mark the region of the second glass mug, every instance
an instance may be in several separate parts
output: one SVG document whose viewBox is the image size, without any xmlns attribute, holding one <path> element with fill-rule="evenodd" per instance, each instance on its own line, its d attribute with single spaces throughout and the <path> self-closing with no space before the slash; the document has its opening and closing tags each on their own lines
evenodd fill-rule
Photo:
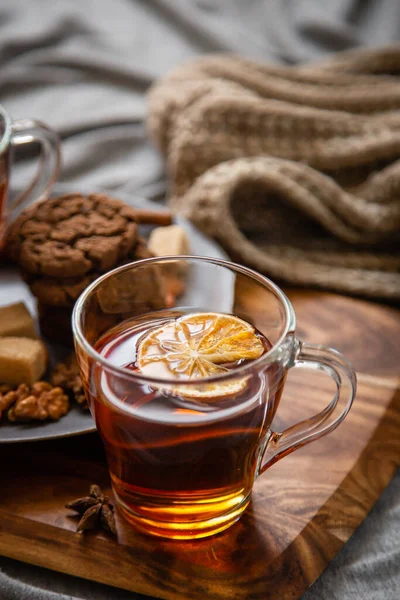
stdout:
<svg viewBox="0 0 400 600">
<path fill-rule="evenodd" d="M 89 405 L 105 447 L 116 503 L 125 518 L 140 531 L 167 538 L 190 539 L 205 537 L 226 529 L 240 517 L 249 503 L 254 480 L 274 463 L 296 449 L 333 431 L 345 418 L 352 404 L 356 389 L 355 373 L 349 361 L 339 352 L 324 346 L 300 342 L 295 336 L 295 316 L 291 303 L 282 291 L 267 278 L 245 267 L 218 259 L 188 256 L 147 259 L 117 268 L 101 277 L 88 287 L 76 303 L 73 314 L 73 327 L 78 360 Z M 132 368 L 135 344 L 124 345 L 113 355 L 107 356 L 104 350 L 133 325 L 138 328 L 159 326 L 167 317 L 204 312 L 234 314 L 248 322 L 269 340 L 271 348 L 259 358 L 221 375 L 200 379 L 180 380 L 149 377 Z M 334 396 L 321 412 L 281 432 L 272 431 L 271 424 L 278 407 L 288 369 L 300 366 L 325 372 L 333 378 L 336 388 Z M 177 307 L 165 309 L 159 299 L 160 274 L 176 272 L 186 273 L 186 290 Z M 245 381 L 244 390 L 240 394 L 206 398 L 208 388 Z M 193 386 L 205 392 L 200 399 L 190 398 Z"/>
<path fill-rule="evenodd" d="M 11 214 L 21 205 L 44 199 L 48 196 L 48 194 L 57 178 L 60 167 L 61 159 L 60 141 L 57 133 L 42 122 L 31 119 L 22 119 L 12 121 L 4 107 L 0 105 L 0 251 L 3 245 L 6 226 Z M 8 200 L 8 192 L 11 166 L 12 152 L 14 148 L 31 144 L 35 142 L 39 143 L 41 151 L 38 171 L 28 186 L 9 204 Z"/>
</svg>

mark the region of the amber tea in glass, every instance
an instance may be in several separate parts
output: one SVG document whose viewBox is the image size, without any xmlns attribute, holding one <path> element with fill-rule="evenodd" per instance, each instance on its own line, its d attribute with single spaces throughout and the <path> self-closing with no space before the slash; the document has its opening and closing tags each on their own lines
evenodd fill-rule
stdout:
<svg viewBox="0 0 400 600">
<path fill-rule="evenodd" d="M 144 260 L 117 269 L 99 279 L 86 290 L 75 307 L 73 321 L 77 352 L 88 401 L 106 451 L 117 506 L 129 522 L 143 532 L 168 538 L 191 539 L 211 535 L 228 527 L 238 519 L 249 503 L 255 478 L 274 462 L 298 447 L 332 431 L 347 416 L 355 391 L 354 371 L 347 360 L 334 350 L 297 341 L 294 334 L 295 322 L 293 310 L 286 296 L 268 279 L 246 268 L 225 261 L 209 258 L 180 257 Z M 321 413 L 278 434 L 271 430 L 271 423 L 278 407 L 288 369 L 299 364 L 326 371 L 338 385 L 335 397 Z M 185 294 L 174 309 L 160 308 L 156 287 L 167 267 L 179 268 L 187 277 Z"/>
</svg>

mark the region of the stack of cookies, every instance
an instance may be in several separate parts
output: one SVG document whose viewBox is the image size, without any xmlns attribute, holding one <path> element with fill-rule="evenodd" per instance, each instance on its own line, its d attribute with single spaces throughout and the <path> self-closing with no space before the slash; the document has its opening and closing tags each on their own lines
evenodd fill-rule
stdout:
<svg viewBox="0 0 400 600">
<path fill-rule="evenodd" d="M 33 206 L 24 211 L 10 227 L 7 240 L 7 250 L 11 259 L 19 265 L 22 276 L 37 299 L 39 318 L 42 335 L 55 342 L 72 343 L 71 314 L 75 302 L 83 290 L 100 275 L 118 266 L 134 260 L 153 256 L 138 232 L 138 212 L 124 203 L 103 194 L 71 194 L 56 197 Z M 161 289 L 154 289 L 149 296 L 149 310 L 156 310 L 165 307 L 165 298 Z"/>
</svg>

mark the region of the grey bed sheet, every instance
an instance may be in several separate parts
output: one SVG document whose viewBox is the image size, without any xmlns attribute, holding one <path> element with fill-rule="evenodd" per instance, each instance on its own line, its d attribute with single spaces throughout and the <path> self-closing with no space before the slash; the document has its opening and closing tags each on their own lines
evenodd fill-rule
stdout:
<svg viewBox="0 0 400 600">
<path fill-rule="evenodd" d="M 144 120 L 146 112 L 145 93 L 152 81 L 185 59 L 207 52 L 234 52 L 256 60 L 296 63 L 324 56 L 332 52 L 359 46 L 376 46 L 398 41 L 400 34 L 400 0 L 0 0 L 0 100 L 15 118 L 30 116 L 46 121 L 60 132 L 63 142 L 63 168 L 60 181 L 70 189 L 95 188 L 161 199 L 167 188 L 162 161 L 146 138 Z M 398 600 L 400 596 L 400 476 L 399 472 L 368 518 L 321 577 L 303 596 L 303 600 Z M 116 600 L 139 599 L 136 595 L 0 558 L 0 600 Z M 32 173 L 33 163 L 30 155 L 22 155 L 13 173 L 12 185 L 20 188 Z"/>
</svg>

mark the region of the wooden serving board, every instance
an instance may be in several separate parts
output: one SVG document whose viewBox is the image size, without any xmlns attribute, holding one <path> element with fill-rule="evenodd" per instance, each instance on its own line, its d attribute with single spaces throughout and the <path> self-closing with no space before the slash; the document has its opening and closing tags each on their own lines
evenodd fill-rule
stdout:
<svg viewBox="0 0 400 600">
<path fill-rule="evenodd" d="M 96 483 L 108 489 L 109 479 L 101 444 L 96 434 L 60 441 L 0 447 L 0 554 L 37 565 L 126 589 L 166 599 L 258 600 L 296 598 L 316 579 L 366 516 L 400 464 L 400 401 L 398 364 L 400 355 L 400 311 L 391 307 L 321 292 L 289 291 L 297 314 L 299 338 L 331 345 L 342 351 L 355 363 L 359 380 L 357 397 L 346 421 L 331 435 L 303 448 L 274 465 L 256 481 L 252 503 L 242 519 L 230 529 L 212 538 L 191 542 L 175 542 L 149 538 L 134 532 L 117 514 L 118 542 L 104 534 L 75 534 L 76 520 L 64 507 L 66 502 L 87 492 L 89 484 Z M 298 369 L 290 375 L 278 414 L 277 428 L 305 418 L 326 404 L 332 392 L 332 384 L 325 376 Z"/>
</svg>

